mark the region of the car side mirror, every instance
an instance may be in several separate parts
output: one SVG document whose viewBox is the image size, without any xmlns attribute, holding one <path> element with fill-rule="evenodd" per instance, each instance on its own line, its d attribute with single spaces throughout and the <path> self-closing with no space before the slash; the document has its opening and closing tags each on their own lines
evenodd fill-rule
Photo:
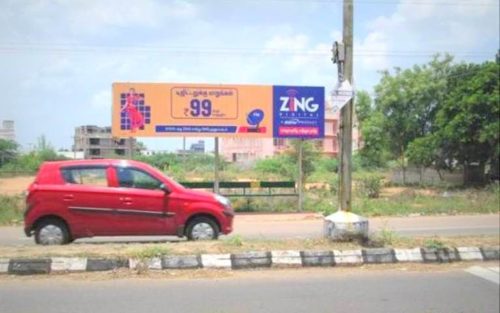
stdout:
<svg viewBox="0 0 500 313">
<path fill-rule="evenodd" d="M 171 191 L 166 185 L 162 183 L 159 188 L 161 190 L 165 192 L 166 195 L 167 193 L 167 195 L 171 193 Z"/>
</svg>

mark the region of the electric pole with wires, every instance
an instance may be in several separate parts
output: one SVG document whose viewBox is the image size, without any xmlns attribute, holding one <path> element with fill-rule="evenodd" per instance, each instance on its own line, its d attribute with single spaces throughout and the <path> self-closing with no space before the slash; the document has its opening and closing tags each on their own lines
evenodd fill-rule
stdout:
<svg viewBox="0 0 500 313">
<path fill-rule="evenodd" d="M 339 191 L 338 195 L 339 199 L 339 211 L 325 218 L 324 229 L 324 235 L 335 240 L 340 240 L 351 239 L 354 237 L 367 237 L 368 233 L 368 220 L 351 212 L 352 198 L 351 200 L 352 182 L 351 178 L 352 168 L 352 132 L 353 110 L 353 92 L 350 84 L 353 80 L 353 0 L 344 0 L 343 5 L 343 43 L 335 42 L 333 49 L 332 48 L 333 56 L 332 61 L 337 64 L 338 72 L 338 85 L 332 93 L 334 103 L 339 103 L 341 124 L 340 125 L 340 168 Z"/>
</svg>

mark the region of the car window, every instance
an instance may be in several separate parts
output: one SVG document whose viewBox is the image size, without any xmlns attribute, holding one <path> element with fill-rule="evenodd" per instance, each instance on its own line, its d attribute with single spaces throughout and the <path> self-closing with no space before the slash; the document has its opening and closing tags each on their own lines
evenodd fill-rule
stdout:
<svg viewBox="0 0 500 313">
<path fill-rule="evenodd" d="M 117 173 L 119 185 L 121 187 L 133 188 L 146 189 L 159 189 L 162 184 L 162 182 L 152 176 L 144 171 L 132 168 L 117 168 Z"/>
<path fill-rule="evenodd" d="M 66 183 L 72 184 L 76 184 L 98 186 L 108 186 L 107 174 L 106 173 L 106 168 L 101 167 L 97 168 L 89 167 L 84 168 L 63 168 L 61 171 L 63 178 Z"/>
</svg>

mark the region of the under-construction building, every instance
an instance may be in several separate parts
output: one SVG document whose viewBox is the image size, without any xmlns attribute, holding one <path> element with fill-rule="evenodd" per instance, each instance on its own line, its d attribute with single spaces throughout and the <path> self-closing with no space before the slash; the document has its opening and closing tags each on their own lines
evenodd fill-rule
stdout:
<svg viewBox="0 0 500 313">
<path fill-rule="evenodd" d="M 84 158 L 87 159 L 114 158 L 132 157 L 132 153 L 136 146 L 136 139 L 132 138 L 113 138 L 111 131 L 111 127 L 100 127 L 92 125 L 87 125 L 75 128 L 74 142 L 73 151 L 79 151 L 83 152 Z"/>
</svg>

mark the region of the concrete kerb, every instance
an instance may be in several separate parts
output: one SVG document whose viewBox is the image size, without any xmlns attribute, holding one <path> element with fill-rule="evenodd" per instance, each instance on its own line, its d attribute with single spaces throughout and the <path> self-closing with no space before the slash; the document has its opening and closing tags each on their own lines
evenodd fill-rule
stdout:
<svg viewBox="0 0 500 313">
<path fill-rule="evenodd" d="M 377 249 L 320 251 L 300 251 L 296 250 L 274 251 L 253 251 L 229 254 L 174 255 L 169 255 L 147 259 L 124 259 L 61 257 L 34 259 L 14 259 L 0 258 L 0 274 L 27 275 L 39 274 L 105 271 L 115 270 L 121 268 L 137 269 L 141 266 L 148 269 L 157 270 L 190 269 L 206 268 L 211 269 L 252 269 L 276 267 L 303 267 L 320 266 L 324 267 L 341 266 L 353 266 L 365 264 L 398 263 L 406 262 L 421 263 L 445 263 L 459 261 L 491 261 L 500 259 L 500 247 L 460 247 L 435 249 L 425 248 L 401 249 L 381 248 Z"/>
</svg>

